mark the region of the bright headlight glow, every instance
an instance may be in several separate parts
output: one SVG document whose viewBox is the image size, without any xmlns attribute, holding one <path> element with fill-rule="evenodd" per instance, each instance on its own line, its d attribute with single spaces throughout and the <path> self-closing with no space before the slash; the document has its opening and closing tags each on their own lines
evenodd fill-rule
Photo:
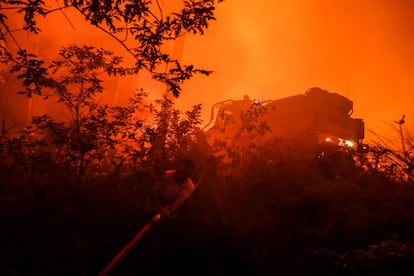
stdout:
<svg viewBox="0 0 414 276">
<path fill-rule="evenodd" d="M 354 143 L 353 142 L 349 140 L 345 140 L 345 144 L 350 147 L 353 147 L 354 145 Z"/>
<path fill-rule="evenodd" d="M 339 142 L 338 145 L 341 146 L 345 147 L 354 148 L 356 145 L 356 143 L 351 140 L 343 139 L 339 138 Z"/>
</svg>

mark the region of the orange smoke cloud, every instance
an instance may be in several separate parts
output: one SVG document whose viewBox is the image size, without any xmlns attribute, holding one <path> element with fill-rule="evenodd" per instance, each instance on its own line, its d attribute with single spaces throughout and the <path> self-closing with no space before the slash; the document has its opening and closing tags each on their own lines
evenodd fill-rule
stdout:
<svg viewBox="0 0 414 276">
<path fill-rule="evenodd" d="M 227 99 L 241 99 L 246 93 L 252 98 L 267 100 L 303 93 L 309 88 L 317 86 L 343 95 L 354 101 L 354 116 L 365 119 L 368 138 L 370 129 L 377 132 L 386 131 L 403 113 L 407 115 L 407 126 L 412 129 L 414 120 L 413 95 L 411 91 L 414 86 L 413 70 L 414 54 L 414 26 L 410 11 L 414 10 L 414 3 L 410 1 L 368 0 L 364 1 L 350 0 L 329 1 L 323 0 L 259 1 L 239 0 L 235 1 L 226 0 L 217 7 L 217 21 L 211 23 L 204 37 L 188 35 L 171 46 L 171 53 L 185 63 L 191 63 L 214 72 L 210 77 L 198 76 L 185 85 L 182 95 L 177 101 L 178 108 L 189 109 L 192 105 L 203 103 L 203 122 L 208 123 L 210 108 L 215 102 Z M 69 9 L 65 13 L 68 19 L 58 13 L 41 21 L 43 32 L 38 41 L 38 49 L 56 53 L 60 47 L 69 43 L 90 44 L 118 51 L 117 45 L 111 39 L 84 22 L 81 17 Z M 106 101 L 119 104 L 130 96 L 134 88 L 147 85 L 149 81 L 144 74 L 113 84 L 118 89 Z M 152 84 L 147 87 L 154 99 L 165 91 L 163 86 Z M 168 1 L 159 1 L 165 6 Z"/>
<path fill-rule="evenodd" d="M 367 137 L 371 130 L 378 132 L 388 127 L 403 114 L 407 114 L 407 126 L 413 128 L 414 114 L 412 106 L 414 81 L 412 67 L 414 60 L 414 27 L 410 13 L 414 8 L 414 4 L 409 1 L 328 1 L 324 0 L 266 1 L 255 1 L 240 0 L 225 2 L 218 7 L 217 22 L 213 24 L 207 35 L 200 38 L 188 38 L 183 55 L 184 61 L 191 61 L 213 69 L 215 73 L 208 79 L 197 79 L 186 85 L 187 91 L 180 100 L 184 103 L 193 103 L 200 101 L 210 106 L 213 102 L 229 98 L 240 99 L 245 94 L 262 99 L 274 99 L 304 92 L 311 87 L 317 86 L 343 95 L 354 101 L 354 117 L 361 117 L 366 121 Z"/>
</svg>

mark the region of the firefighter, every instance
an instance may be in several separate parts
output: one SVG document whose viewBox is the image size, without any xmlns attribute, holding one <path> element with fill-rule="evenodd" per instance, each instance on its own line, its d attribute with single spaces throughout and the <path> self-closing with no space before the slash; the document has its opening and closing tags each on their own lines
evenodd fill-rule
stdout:
<svg viewBox="0 0 414 276">
<path fill-rule="evenodd" d="M 167 170 L 162 173 L 161 176 L 158 176 L 154 184 L 151 197 L 146 207 L 147 211 L 154 211 L 162 214 L 160 215 L 168 216 L 172 215 L 183 202 L 191 196 L 195 189 L 195 186 L 191 178 L 194 170 L 194 162 L 190 159 L 182 159 L 175 170 Z"/>
</svg>

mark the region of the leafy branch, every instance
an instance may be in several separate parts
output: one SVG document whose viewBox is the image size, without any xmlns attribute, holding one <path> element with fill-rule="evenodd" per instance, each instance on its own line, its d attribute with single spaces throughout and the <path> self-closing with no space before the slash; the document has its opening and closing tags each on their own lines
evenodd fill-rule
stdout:
<svg viewBox="0 0 414 276">
<path fill-rule="evenodd" d="M 165 83 L 174 96 L 179 96 L 183 82 L 189 79 L 195 74 L 209 75 L 211 71 L 200 69 L 195 69 L 193 65 L 181 65 L 179 61 L 170 57 L 164 46 L 167 42 L 172 41 L 188 33 L 203 35 L 208 27 L 210 21 L 216 20 L 214 13 L 216 5 L 223 0 L 183 0 L 181 10 L 165 14 L 159 2 L 151 0 L 128 1 L 124 0 L 111 1 L 107 0 L 102 1 L 94 0 L 65 0 L 57 8 L 49 9 L 44 1 L 36 0 L 28 1 L 3 1 L 3 5 L 0 5 L 0 40 L 5 41 L 8 34 L 22 52 L 31 57 L 35 57 L 23 49 L 13 34 L 9 27 L 8 17 L 5 13 L 10 10 L 16 10 L 23 15 L 23 30 L 32 33 L 37 34 L 41 31 L 36 21 L 37 16 L 45 17 L 54 12 L 65 9 L 72 8 L 84 16 L 87 21 L 111 37 L 130 55 L 135 59 L 134 67 L 113 70 L 111 74 L 135 74 L 143 69 L 149 72 L 155 80 Z M 2 59 L 11 55 L 7 47 L 2 47 Z M 37 66 L 39 75 L 42 64 L 34 65 L 27 62 L 23 64 L 33 67 Z M 39 87 L 34 87 L 32 93 L 39 93 Z M 15 59 L 18 63 L 21 60 Z"/>
</svg>

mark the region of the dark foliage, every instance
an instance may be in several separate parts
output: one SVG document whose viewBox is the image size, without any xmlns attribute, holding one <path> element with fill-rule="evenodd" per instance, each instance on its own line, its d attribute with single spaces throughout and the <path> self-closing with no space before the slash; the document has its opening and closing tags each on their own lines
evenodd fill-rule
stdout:
<svg viewBox="0 0 414 276">
<path fill-rule="evenodd" d="M 108 51 L 88 46 L 71 45 L 61 49 L 60 58 L 49 64 L 21 48 L 14 54 L 2 45 L 2 58 L 23 83 L 23 94 L 57 99 L 71 116 L 71 120 L 58 121 L 47 114 L 35 117 L 30 125 L 13 133 L 3 126 L 0 139 L 0 218 L 2 225 L 0 236 L 0 273 L 12 275 L 96 275 L 148 221 L 151 215 L 144 208 L 157 172 L 173 166 L 180 158 L 189 157 L 196 162 L 195 181 L 202 180 L 192 197 L 182 206 L 177 217 L 162 219 L 114 270 L 117 275 L 194 273 L 194 268 L 183 261 L 188 261 L 201 274 L 280 274 L 284 275 L 365 273 L 385 274 L 412 270 L 414 240 L 412 171 L 403 165 L 412 165 L 411 146 L 404 149 L 402 155 L 385 147 L 374 147 L 364 152 L 335 151 L 322 155 L 303 137 L 265 141 L 260 138 L 271 130 L 262 120 L 263 106 L 257 105 L 241 115 L 242 126 L 230 143 L 219 141 L 212 147 L 199 127 L 201 104 L 184 113 L 175 108 L 170 93 L 150 104 L 144 91 L 138 90 L 126 106 L 99 105 L 95 96 L 104 92 L 99 73 L 120 74 L 135 73 L 144 68 L 153 74 L 154 78 L 168 84 L 173 95 L 179 95 L 181 83 L 197 72 L 209 73 L 180 64 L 161 51 L 163 44 L 185 33 L 203 33 L 214 16 L 214 1 L 185 1 L 181 11 L 167 15 L 157 8 L 158 1 L 64 1 L 64 7 L 77 9 L 90 22 L 114 37 L 137 61 L 133 68 L 121 68 L 121 60 Z M 1 12 L 12 7 L 24 15 L 24 30 L 38 34 L 35 14 L 46 16 L 53 11 L 46 9 L 43 1 L 1 1 Z M 0 13 L 1 39 L 14 38 L 5 14 Z M 396 156 L 399 161 L 397 171 L 391 163 Z M 413 140 L 404 139 L 405 145 Z"/>
<path fill-rule="evenodd" d="M 127 68 L 108 68 L 111 74 L 116 75 L 136 74 L 143 69 L 150 73 L 153 78 L 166 84 L 172 94 L 176 96 L 180 95 L 182 83 L 196 74 L 210 75 L 211 71 L 196 68 L 192 65 L 183 65 L 176 59 L 172 58 L 164 49 L 163 45 L 188 33 L 195 34 L 203 34 L 209 26 L 209 22 L 215 20 L 214 11 L 217 4 L 221 0 L 184 0 L 180 8 L 167 14 L 161 7 L 157 0 L 137 1 L 73 1 L 65 0 L 57 3 L 60 8 L 52 10 L 48 8 L 45 1 L 2 1 L 0 8 L 0 40 L 4 42 L 13 41 L 19 50 L 14 54 L 12 48 L 1 44 L 1 60 L 6 63 L 13 63 L 13 71 L 20 72 L 19 77 L 28 91 L 27 95 L 40 94 L 42 87 L 49 87 L 54 85 L 47 76 L 43 60 L 25 49 L 23 42 L 19 42 L 14 34 L 19 31 L 25 31 L 35 34 L 41 32 L 36 22 L 36 16 L 46 17 L 51 13 L 57 12 L 61 9 L 74 9 L 83 15 L 85 19 L 119 43 L 127 53 L 133 57 L 135 61 L 134 66 Z M 17 11 L 23 15 L 22 24 L 22 29 L 11 30 L 8 11 Z"/>
<path fill-rule="evenodd" d="M 368 165 L 375 148 L 355 156 L 354 152 L 337 151 L 322 158 L 309 158 L 303 154 L 313 148 L 302 139 L 262 141 L 256 138 L 242 144 L 240 140 L 233 143 L 240 145 L 236 166 L 228 170 L 223 162 L 206 141 L 203 132 L 198 130 L 200 105 L 181 116 L 167 96 L 152 105 L 145 104 L 145 93 L 138 92 L 127 107 L 96 107 L 93 116 L 85 118 L 85 139 L 93 141 L 90 153 L 102 151 L 106 154 L 99 155 L 90 162 L 82 180 L 77 179 L 77 167 L 70 164 L 73 147 L 70 143 L 71 126 L 46 116 L 34 118 L 33 124 L 16 136 L 2 136 L 1 197 L 1 217 L 4 226 L 1 240 L 5 245 L 1 261 L 3 270 L 25 274 L 97 274 L 148 221 L 151 214 L 144 211 L 145 202 L 150 194 L 155 170 L 172 166 L 177 159 L 188 155 L 195 161 L 198 168 L 196 179 L 205 171 L 206 175 L 193 196 L 181 208 L 177 217 L 163 220 L 148 233 L 115 269 L 114 274 L 126 275 L 137 273 L 189 273 L 187 266 L 177 265 L 178 260 L 187 259 L 208 274 L 287 274 L 291 275 L 316 274 L 347 274 L 351 273 L 378 274 L 412 272 L 414 238 L 412 221 L 414 192 L 413 187 L 401 179 L 396 182 L 390 171 L 382 171 L 379 166 L 361 167 L 361 159 Z M 255 137 L 262 131 L 260 116 L 248 121 L 237 137 Z M 147 121 L 138 115 L 147 109 L 152 119 Z M 226 152 L 232 153 L 235 145 L 225 145 Z"/>
</svg>

